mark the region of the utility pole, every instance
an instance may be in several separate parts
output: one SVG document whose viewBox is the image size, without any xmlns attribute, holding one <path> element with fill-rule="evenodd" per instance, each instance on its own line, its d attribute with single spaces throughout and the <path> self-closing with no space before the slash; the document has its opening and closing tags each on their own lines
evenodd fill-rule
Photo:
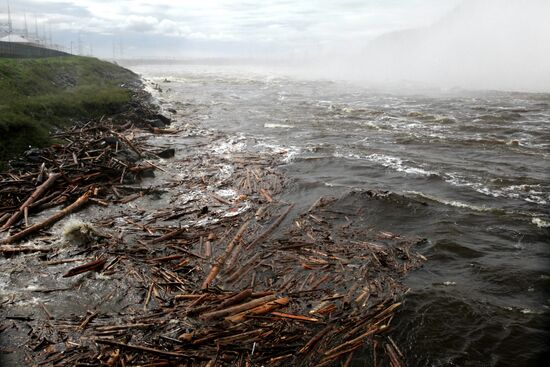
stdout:
<svg viewBox="0 0 550 367">
<path fill-rule="evenodd" d="M 29 38 L 28 26 L 27 22 L 26 13 L 24 13 L 24 27 L 25 25 L 24 34 L 26 39 L 28 40 Z"/>
<path fill-rule="evenodd" d="M 51 27 L 51 21 L 48 21 L 49 41 L 50 47 L 54 48 L 53 47 L 53 43 Z"/>
<path fill-rule="evenodd" d="M 40 40 L 38 28 L 37 16 L 35 12 L 34 16 L 35 24 L 35 41 L 39 44 L 40 44 Z"/>
<path fill-rule="evenodd" d="M 78 45 L 78 55 L 82 55 L 83 51 L 83 48 L 81 36 L 81 31 L 79 31 L 78 34 L 78 41 L 77 39 Z"/>
<path fill-rule="evenodd" d="M 42 36 L 44 41 L 44 45 L 47 46 L 48 44 L 48 40 L 46 30 L 46 24 L 44 23 L 41 24 L 42 32 Z"/>
<path fill-rule="evenodd" d="M 7 0 L 8 14 L 8 33 L 11 34 L 12 34 L 13 30 L 12 24 L 11 13 L 9 0 Z"/>
</svg>

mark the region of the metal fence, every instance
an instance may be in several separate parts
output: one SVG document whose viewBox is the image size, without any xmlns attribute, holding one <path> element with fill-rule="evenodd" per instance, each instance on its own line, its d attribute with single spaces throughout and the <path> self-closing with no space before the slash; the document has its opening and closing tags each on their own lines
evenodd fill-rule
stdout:
<svg viewBox="0 0 550 367">
<path fill-rule="evenodd" d="M 9 58 L 33 58 L 42 57 L 65 56 L 69 56 L 70 54 L 64 52 L 41 47 L 25 44 L 10 42 L 6 42 L 0 41 L 0 57 Z"/>
</svg>

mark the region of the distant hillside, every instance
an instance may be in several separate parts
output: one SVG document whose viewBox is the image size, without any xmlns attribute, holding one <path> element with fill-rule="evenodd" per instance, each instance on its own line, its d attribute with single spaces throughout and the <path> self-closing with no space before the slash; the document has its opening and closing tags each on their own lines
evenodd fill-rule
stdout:
<svg viewBox="0 0 550 367">
<path fill-rule="evenodd" d="M 73 119 L 87 119 L 118 111 L 130 101 L 131 95 L 129 89 L 121 87 L 122 84 L 138 80 L 137 74 L 113 64 L 96 59 L 75 56 L 37 59 L 0 59 L 0 162 L 31 147 L 37 147 L 50 143 L 49 133 L 53 128 L 67 126 Z"/>
</svg>

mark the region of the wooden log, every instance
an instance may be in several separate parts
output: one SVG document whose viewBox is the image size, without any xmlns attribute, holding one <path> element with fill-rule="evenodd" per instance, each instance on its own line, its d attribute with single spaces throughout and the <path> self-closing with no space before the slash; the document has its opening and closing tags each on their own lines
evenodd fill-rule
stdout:
<svg viewBox="0 0 550 367">
<path fill-rule="evenodd" d="M 246 299 L 252 296 L 253 291 L 251 290 L 253 289 L 247 289 L 245 290 L 240 292 L 228 298 L 221 303 L 217 308 L 218 309 L 223 309 L 229 306 L 233 305 Z"/>
<path fill-rule="evenodd" d="M 246 221 L 240 228 L 236 234 L 233 238 L 228 244 L 223 254 L 217 259 L 215 264 L 212 267 L 208 275 L 204 281 L 201 287 L 202 289 L 206 289 L 209 285 L 216 277 L 224 264 L 226 259 L 231 253 L 235 245 L 241 238 L 248 226 L 250 221 Z"/>
<path fill-rule="evenodd" d="M 354 352 L 350 352 L 344 363 L 342 367 L 350 367 L 351 365 L 351 363 L 353 359 Z"/>
<path fill-rule="evenodd" d="M 107 260 L 107 258 L 101 258 L 96 260 L 95 260 L 77 267 L 70 269 L 67 273 L 62 276 L 65 278 L 70 277 L 87 272 L 102 269 L 105 264 Z"/>
<path fill-rule="evenodd" d="M 205 243 L 205 249 L 204 254 L 205 258 L 210 259 L 212 255 L 212 241 L 214 238 L 214 234 L 210 232 Z"/>
<path fill-rule="evenodd" d="M 154 239 L 149 242 L 152 244 L 154 244 L 162 242 L 173 238 L 187 231 L 187 228 L 179 228 L 179 229 L 172 231 L 166 234 Z"/>
<path fill-rule="evenodd" d="M 324 355 L 329 357 L 334 355 L 343 350 L 354 346 L 358 344 L 360 345 L 364 340 L 367 337 L 375 333 L 381 329 L 380 327 L 372 327 L 374 328 L 369 328 L 366 332 L 353 339 L 339 345 L 325 352 Z"/>
<path fill-rule="evenodd" d="M 226 317 L 225 320 L 229 321 L 233 323 L 237 323 L 245 321 L 247 317 L 253 315 L 257 316 L 266 314 L 289 303 L 290 299 L 287 297 L 282 297 L 272 301 L 266 302 L 258 306 L 253 308 L 231 316 Z"/>
<path fill-rule="evenodd" d="M 206 313 L 200 316 L 201 319 L 219 318 L 238 313 L 258 306 L 275 300 L 278 297 L 275 295 L 267 295 L 269 296 L 262 297 L 258 299 L 253 300 L 243 304 L 241 304 L 221 310 Z"/>
<path fill-rule="evenodd" d="M 257 330 L 253 330 L 229 336 L 216 339 L 216 344 L 222 345 L 226 344 L 230 344 L 244 339 L 248 339 L 256 337 L 266 332 L 264 329 L 255 329 Z"/>
<path fill-rule="evenodd" d="M 310 351 L 325 335 L 331 331 L 334 327 L 333 325 L 330 325 L 325 328 L 312 337 L 298 352 L 300 354 L 304 354 Z"/>
<path fill-rule="evenodd" d="M 3 245 L 1 246 L 0 247 L 0 253 L 7 254 L 27 253 L 32 252 L 50 252 L 54 250 L 54 248 L 50 247 L 41 247 L 19 246 L 7 245 Z"/>
<path fill-rule="evenodd" d="M 0 215 L 0 224 L 1 224 L 5 221 L 10 217 L 12 216 L 8 213 L 4 213 L 1 217 Z"/>
<path fill-rule="evenodd" d="M 142 156 L 142 152 L 128 139 L 123 135 L 117 133 L 116 135 L 128 145 L 141 159 Z"/>
<path fill-rule="evenodd" d="M 180 299 L 185 300 L 194 299 L 192 300 L 199 298 L 203 296 L 199 294 L 177 294 L 176 296 L 175 294 L 175 299 Z"/>
<path fill-rule="evenodd" d="M 44 265 L 48 265 L 50 266 L 62 264 L 73 262 L 86 261 L 90 259 L 88 258 L 72 258 L 70 259 L 64 259 L 60 260 L 48 261 L 43 263 Z"/>
<path fill-rule="evenodd" d="M 224 204 L 228 205 L 232 205 L 232 203 L 224 198 L 216 194 L 212 193 L 209 195 L 218 201 Z"/>
<path fill-rule="evenodd" d="M 61 175 L 60 173 L 56 173 L 50 175 L 46 181 L 36 188 L 29 198 L 20 206 L 19 210 L 14 213 L 2 227 L 1 229 L 6 229 L 12 226 L 21 216 L 24 212 L 26 208 L 27 208 L 47 191 L 55 182 Z"/>
<path fill-rule="evenodd" d="M 271 196 L 268 191 L 262 188 L 259 190 L 262 195 L 266 200 L 266 201 L 270 203 L 273 202 L 273 198 Z"/>
<path fill-rule="evenodd" d="M 278 312 L 271 312 L 271 315 L 278 317 L 283 318 L 301 321 L 310 322 L 319 322 L 319 319 L 304 316 L 300 315 L 296 315 Z"/>
<path fill-rule="evenodd" d="M 281 223 L 283 221 L 294 206 L 294 204 L 291 204 L 284 213 L 279 216 L 275 222 L 271 225 L 261 234 L 246 247 L 248 249 L 254 246 L 269 237 L 269 236 Z"/>
<path fill-rule="evenodd" d="M 108 345 L 116 347 L 155 354 L 182 358 L 191 357 L 205 360 L 206 358 L 198 356 L 190 356 L 182 353 L 172 352 L 165 351 L 148 347 L 136 345 L 132 345 L 114 341 L 109 339 L 94 339 L 95 343 Z"/>
<path fill-rule="evenodd" d="M 178 260 L 186 256 L 184 255 L 174 254 L 176 255 L 172 255 L 161 257 L 155 258 L 148 260 L 148 262 L 153 263 L 157 263 L 168 262 L 174 260 Z"/>
<path fill-rule="evenodd" d="M 84 318 L 84 319 L 78 327 L 77 329 L 81 331 L 83 331 L 86 327 L 98 314 L 98 312 L 89 312 L 88 310 L 88 316 Z"/>
<path fill-rule="evenodd" d="M 114 325 L 108 326 L 98 326 L 93 329 L 97 331 L 102 332 L 114 331 L 125 330 L 135 328 L 145 328 L 157 325 L 159 324 L 137 323 L 133 323 L 135 324 Z"/>
<path fill-rule="evenodd" d="M 393 367 L 403 367 L 403 364 L 397 352 L 397 351 L 401 352 L 398 350 L 396 351 L 394 346 L 393 345 L 389 343 L 385 345 L 385 348 L 389 356 L 390 360 L 390 366 Z"/>
<path fill-rule="evenodd" d="M 91 194 L 91 191 L 88 191 L 81 196 L 73 203 L 42 222 L 29 227 L 22 231 L 11 236 L 4 238 L 0 243 L 8 244 L 19 240 L 27 236 L 40 230 L 50 226 L 61 219 L 75 211 L 84 205 L 88 200 Z"/>
<path fill-rule="evenodd" d="M 232 283 L 240 279 L 241 278 L 249 271 L 253 268 L 255 264 L 254 263 L 260 258 L 261 254 L 257 253 L 251 258 L 243 265 L 237 269 L 236 269 L 234 273 L 229 276 L 225 281 L 228 283 Z"/>
</svg>

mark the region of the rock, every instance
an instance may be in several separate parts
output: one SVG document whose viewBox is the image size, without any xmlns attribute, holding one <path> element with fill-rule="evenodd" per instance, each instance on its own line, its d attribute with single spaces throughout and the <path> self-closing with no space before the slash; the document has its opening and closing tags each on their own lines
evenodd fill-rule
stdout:
<svg viewBox="0 0 550 367">
<path fill-rule="evenodd" d="M 120 143 L 119 139 L 116 137 L 112 136 L 108 136 L 108 137 L 103 138 L 103 142 L 108 145 L 115 146 L 116 146 L 117 143 Z"/>
<path fill-rule="evenodd" d="M 156 118 L 154 119 L 148 119 L 144 121 L 152 127 L 161 128 L 163 128 L 167 125 L 160 120 L 161 119 Z"/>
<path fill-rule="evenodd" d="M 171 123 L 171 119 L 161 114 L 156 114 L 154 117 L 158 119 L 164 123 L 165 125 L 169 125 Z"/>
<path fill-rule="evenodd" d="M 165 159 L 174 157 L 175 155 L 175 149 L 173 148 L 169 148 L 167 149 L 166 149 L 156 153 L 156 155 L 162 158 L 166 158 Z"/>
<path fill-rule="evenodd" d="M 154 168 L 152 167 L 147 169 L 146 169 L 140 172 L 139 175 L 142 178 L 153 178 L 155 177 Z"/>
<path fill-rule="evenodd" d="M 138 154 L 133 151 L 125 149 L 121 150 L 119 150 L 115 155 L 116 158 L 124 162 L 131 162 L 133 163 L 137 162 L 140 158 Z"/>
<path fill-rule="evenodd" d="M 32 162 L 38 162 L 42 161 L 42 150 L 38 148 L 32 148 L 24 152 L 24 154 L 25 158 Z"/>
</svg>

